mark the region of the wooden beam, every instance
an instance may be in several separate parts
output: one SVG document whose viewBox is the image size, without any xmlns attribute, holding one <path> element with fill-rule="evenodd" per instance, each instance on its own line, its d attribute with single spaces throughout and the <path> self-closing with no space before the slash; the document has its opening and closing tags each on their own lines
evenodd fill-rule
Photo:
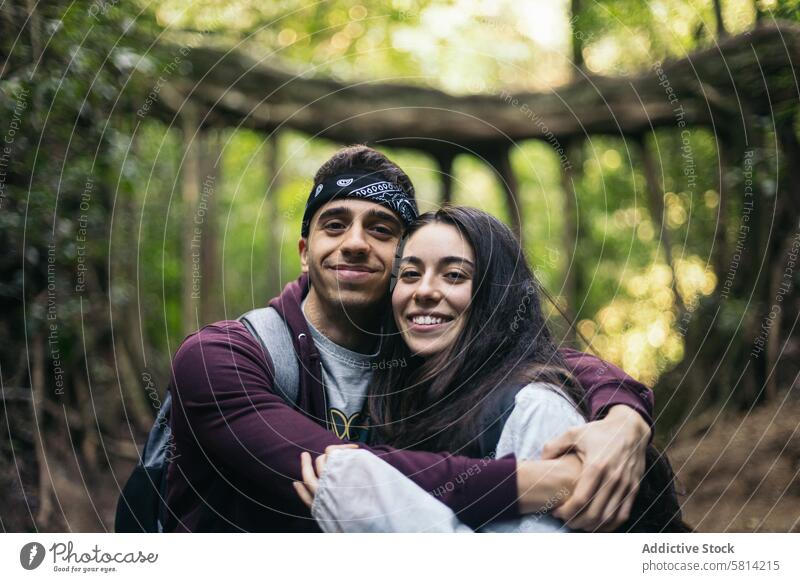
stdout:
<svg viewBox="0 0 800 582">
<path fill-rule="evenodd" d="M 433 153 L 444 140 L 457 148 L 496 147 L 524 139 L 553 140 L 590 134 L 635 135 L 650 131 L 652 127 L 675 127 L 677 106 L 682 107 L 681 118 L 688 126 L 710 126 L 709 95 L 735 95 L 757 114 L 771 116 L 773 112 L 797 107 L 797 86 L 785 80 L 800 77 L 800 25 L 785 22 L 764 25 L 678 60 L 671 60 L 630 77 L 585 76 L 553 91 L 538 93 L 502 91 L 494 95 L 453 96 L 431 88 L 370 81 L 345 83 L 279 71 L 242 53 L 205 46 L 193 49 L 187 60 L 193 65 L 186 75 L 174 75 L 164 87 L 151 113 L 171 122 L 179 110 L 170 94 L 185 96 L 209 111 L 205 124 L 249 127 L 267 131 L 285 127 L 343 143 L 392 141 L 392 145 Z M 174 47 L 161 47 L 162 51 L 172 54 Z M 679 96 L 679 103 L 669 101 L 672 94 Z"/>
</svg>

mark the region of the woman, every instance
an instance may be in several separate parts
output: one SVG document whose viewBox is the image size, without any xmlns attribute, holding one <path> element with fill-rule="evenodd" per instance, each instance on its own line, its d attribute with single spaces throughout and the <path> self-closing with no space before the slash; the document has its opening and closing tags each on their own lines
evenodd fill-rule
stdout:
<svg viewBox="0 0 800 582">
<path fill-rule="evenodd" d="M 381 359 L 388 364 L 373 375 L 369 408 L 373 438 L 397 447 L 428 450 L 447 450 L 473 457 L 514 455 L 521 459 L 539 457 L 544 443 L 585 420 L 582 392 L 565 368 L 548 331 L 539 300 L 538 285 L 513 234 L 505 225 L 484 211 L 462 207 L 448 207 L 421 216 L 407 234 L 399 256 L 387 339 L 383 342 Z M 307 455 L 303 459 L 305 485 L 296 484 L 299 496 L 312 506 L 312 513 L 325 531 L 469 531 L 443 504 L 379 459 L 367 452 L 350 450 L 318 458 L 319 483 Z M 647 487 L 626 529 L 682 529 L 670 475 L 651 452 L 648 475 L 657 481 L 655 491 Z M 548 494 L 542 513 L 486 526 L 481 531 L 559 531 L 564 525 L 546 512 L 567 497 L 572 488 L 568 485 Z M 581 464 L 570 454 L 550 469 L 566 478 L 562 483 L 575 483 Z M 408 362 L 407 366 L 390 366 L 389 362 Z M 553 484 L 543 478 L 542 489 Z"/>
</svg>

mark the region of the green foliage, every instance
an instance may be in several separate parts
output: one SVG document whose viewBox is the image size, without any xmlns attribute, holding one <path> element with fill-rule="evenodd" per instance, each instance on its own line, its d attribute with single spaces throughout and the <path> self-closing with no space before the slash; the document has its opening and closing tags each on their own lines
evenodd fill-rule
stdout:
<svg viewBox="0 0 800 582">
<path fill-rule="evenodd" d="M 318 3 L 160 0 L 156 2 L 49 3 L 38 11 L 39 38 L 26 28 L 19 42 L 3 35 L 0 45 L 6 63 L 0 81 L 0 106 L 4 120 L 13 119 L 21 90 L 26 96 L 3 191 L 0 237 L 7 252 L 0 260 L 0 299 L 15 323 L 2 331 L 13 344 L 22 345 L 22 329 L 41 334 L 47 325 L 48 245 L 53 245 L 60 340 L 65 354 L 80 358 L 77 333 L 88 316 L 104 323 L 92 331 L 107 338 L 115 321 L 141 330 L 144 345 L 162 365 L 183 336 L 183 230 L 187 215 L 181 197 L 184 152 L 179 120 L 159 120 L 149 109 L 139 116 L 157 77 L 175 56 L 153 49 L 156 36 L 180 46 L 204 31 L 203 42 L 237 48 L 274 66 L 347 80 L 372 79 L 431 85 L 459 93 L 546 88 L 565 82 L 574 74 L 569 47 L 579 35 L 587 70 L 606 75 L 635 72 L 652 62 L 711 45 L 716 32 L 711 2 L 670 0 L 646 3 L 630 0 L 581 2 L 579 13 L 569 16 L 565 5 L 453 0 L 447 2 L 356 0 Z M 580 271 L 578 317 L 603 335 L 602 312 L 618 300 L 633 310 L 643 298 L 625 282 L 642 276 L 661 299 L 656 308 L 663 314 L 673 312 L 672 281 L 661 275 L 665 260 L 656 217 L 651 216 L 638 153 L 632 144 L 608 137 L 586 140 L 577 177 L 579 245 L 564 249 L 564 205 L 558 156 L 543 142 L 526 142 L 512 147 L 512 164 L 518 177 L 525 249 L 547 288 L 561 296 L 567 267 Z M 221 169 L 214 220 L 219 232 L 219 290 L 224 316 L 230 318 L 264 302 L 298 272 L 297 241 L 302 210 L 314 171 L 338 146 L 287 130 L 281 134 L 277 176 L 269 176 L 266 136 L 243 129 L 222 130 Z M 697 259 L 707 262 L 719 207 L 716 145 L 710 134 L 693 130 L 691 139 L 697 179 L 688 190 L 679 134 L 665 130 L 651 140 L 667 196 L 665 218 L 676 256 L 697 281 L 688 296 L 709 283 L 694 271 Z M 486 164 L 470 156 L 459 156 L 454 163 L 454 201 L 484 208 L 508 221 L 510 215 L 499 183 Z M 415 180 L 422 210 L 433 208 L 439 199 L 440 178 L 434 161 L 420 154 L 385 149 Z M 755 16 L 750 0 L 723 2 L 726 26 L 731 33 L 752 26 Z M 758 3 L 765 15 L 797 19 L 799 3 L 795 1 Z M 652 369 L 663 370 L 678 351 L 673 346 L 669 356 L 655 354 Z M 81 260 L 92 266 L 83 291 L 77 292 Z M 631 320 L 610 335 L 642 331 Z M 652 331 L 656 352 L 668 342 Z M 24 322 L 19 319 L 22 298 L 28 307 Z M 271 248 L 271 233 L 277 233 L 278 248 Z M 277 256 L 280 273 L 269 271 Z M 185 62 L 169 74 L 180 75 Z"/>
</svg>

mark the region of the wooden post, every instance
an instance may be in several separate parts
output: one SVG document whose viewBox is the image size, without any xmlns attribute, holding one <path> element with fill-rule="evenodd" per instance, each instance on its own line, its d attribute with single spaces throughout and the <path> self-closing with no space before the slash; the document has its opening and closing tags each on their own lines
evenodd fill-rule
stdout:
<svg viewBox="0 0 800 582">
<path fill-rule="evenodd" d="M 671 248 L 671 238 L 667 226 L 664 222 L 664 193 L 659 179 L 655 161 L 646 143 L 646 138 L 643 134 L 636 138 L 646 183 L 650 214 L 659 232 L 660 245 L 663 249 L 665 260 L 673 273 L 672 286 L 681 315 L 686 312 L 686 307 L 677 289 L 676 273 Z"/>
<path fill-rule="evenodd" d="M 521 242 L 522 229 L 521 210 L 518 197 L 519 186 L 512 168 L 508 148 L 504 148 L 502 151 L 494 153 L 486 157 L 494 169 L 497 175 L 505 194 L 510 216 L 512 230 Z"/>
<path fill-rule="evenodd" d="M 581 16 L 581 0 L 571 0 L 570 7 L 570 12 L 571 42 L 573 65 L 576 69 L 572 75 L 574 79 L 580 76 L 576 71 L 582 71 L 585 66 L 583 55 L 584 42 L 583 41 L 584 37 L 577 26 Z"/>
<path fill-rule="evenodd" d="M 436 156 L 436 160 L 439 167 L 440 176 L 441 192 L 440 200 L 442 205 L 451 203 L 453 191 L 453 174 L 452 172 L 454 157 L 453 153 L 447 152 Z"/>
<path fill-rule="evenodd" d="M 566 300 L 566 311 L 574 322 L 577 318 L 579 310 L 579 265 L 578 261 L 573 260 L 577 253 L 578 245 L 578 237 L 580 232 L 579 219 L 575 181 L 580 172 L 574 169 L 573 162 L 580 168 L 582 161 L 580 146 L 573 144 L 565 144 L 566 149 L 569 153 L 569 159 L 567 164 L 560 164 L 560 172 L 564 203 L 562 245 L 562 249 L 565 256 L 564 265 L 564 280 L 563 287 Z M 575 336 L 575 326 L 570 326 L 566 336 L 572 340 Z"/>
</svg>

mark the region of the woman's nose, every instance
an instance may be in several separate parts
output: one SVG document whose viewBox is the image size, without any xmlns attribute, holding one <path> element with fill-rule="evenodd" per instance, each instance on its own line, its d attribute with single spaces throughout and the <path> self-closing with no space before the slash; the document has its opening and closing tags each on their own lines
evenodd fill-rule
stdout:
<svg viewBox="0 0 800 582">
<path fill-rule="evenodd" d="M 426 274 L 421 280 L 414 294 L 414 299 L 419 302 L 426 301 L 439 301 L 442 296 L 441 291 L 436 284 L 432 276 Z"/>
</svg>

